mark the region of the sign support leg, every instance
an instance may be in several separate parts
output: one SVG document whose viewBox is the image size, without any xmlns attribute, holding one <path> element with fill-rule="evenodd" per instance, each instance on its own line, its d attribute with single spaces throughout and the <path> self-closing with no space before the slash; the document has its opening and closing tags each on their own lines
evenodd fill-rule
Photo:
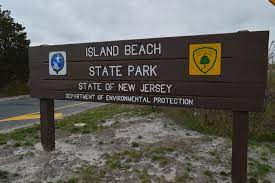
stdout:
<svg viewBox="0 0 275 183">
<path fill-rule="evenodd" d="M 249 124 L 248 118 L 248 114 L 250 114 L 246 111 L 233 111 L 233 127 L 232 148 L 232 171 L 231 169 L 232 175 L 232 182 L 235 183 L 245 183 L 247 178 L 247 158 L 248 138 L 248 122 Z"/>
<path fill-rule="evenodd" d="M 54 100 L 50 99 L 40 99 L 40 117 L 41 139 L 41 143 L 45 151 L 53 151 L 55 148 L 55 129 L 54 110 Z"/>
</svg>

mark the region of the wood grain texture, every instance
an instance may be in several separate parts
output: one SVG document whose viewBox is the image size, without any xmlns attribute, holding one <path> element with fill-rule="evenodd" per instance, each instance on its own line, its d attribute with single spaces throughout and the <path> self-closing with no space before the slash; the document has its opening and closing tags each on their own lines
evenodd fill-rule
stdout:
<svg viewBox="0 0 275 183">
<path fill-rule="evenodd" d="M 122 91 L 118 87 L 119 84 L 134 84 L 136 91 L 128 91 L 127 94 L 139 94 L 146 93 L 139 91 L 143 89 L 143 84 L 159 84 L 166 84 L 171 85 L 170 95 L 176 96 L 196 96 L 215 97 L 213 96 L 222 97 L 249 97 L 252 99 L 255 97 L 261 98 L 265 94 L 264 86 L 260 84 L 240 83 L 234 83 L 202 82 L 187 82 L 165 81 L 136 81 L 122 80 L 118 81 L 100 81 L 100 92 L 95 89 L 91 88 L 84 89 L 82 86 L 82 91 L 98 93 L 104 92 L 105 93 L 110 93 L 104 86 L 108 83 L 114 83 L 114 87 L 111 93 L 118 93 Z M 79 83 L 88 83 L 87 84 L 99 83 L 99 80 L 38 80 L 37 83 L 32 83 L 39 86 L 35 90 L 48 91 L 66 91 L 71 92 L 79 90 Z M 157 94 L 160 92 L 154 92 L 154 90 L 149 94 Z M 170 94 L 166 92 L 159 95 L 168 95 Z"/>
<path fill-rule="evenodd" d="M 54 100 L 43 98 L 45 99 L 40 99 L 40 112 L 41 116 L 40 123 L 41 129 L 40 127 L 41 133 L 41 143 L 45 151 L 53 151 L 55 148 L 55 129 L 54 110 Z"/>
<path fill-rule="evenodd" d="M 248 142 L 249 122 L 249 113 L 247 112 L 233 111 L 233 126 L 232 147 L 232 182 L 235 183 L 245 183 L 247 179 L 247 154 Z"/>
<path fill-rule="evenodd" d="M 158 38 L 90 43 L 59 45 L 30 47 L 29 51 L 30 61 L 30 74 L 31 96 L 38 98 L 65 99 L 66 92 L 77 93 L 102 93 L 116 95 L 132 95 L 149 96 L 190 97 L 195 99 L 195 103 L 192 107 L 223 109 L 243 111 L 263 111 L 265 108 L 265 95 L 267 76 L 267 65 L 268 31 L 261 31 L 253 32 L 243 31 L 234 33 L 207 35 Z M 222 47 L 221 70 L 221 75 L 217 76 L 189 76 L 189 45 L 197 43 L 221 43 Z M 66 51 L 67 57 L 67 75 L 63 76 L 49 76 L 49 70 L 48 59 L 50 51 Z M 140 55 L 126 56 L 122 54 L 125 45 L 130 44 L 135 44 L 138 46 L 150 43 L 161 43 L 162 50 L 160 55 Z M 102 46 L 112 46 L 117 45 L 122 51 L 117 56 L 99 57 L 89 57 L 85 56 L 85 48 L 93 46 L 99 48 Z M 89 67 L 96 65 L 107 66 L 120 65 L 122 76 L 118 77 L 110 76 L 89 76 Z M 136 66 L 149 65 L 157 65 L 157 76 L 127 76 L 127 67 L 130 65 Z M 102 90 L 98 91 L 89 90 L 83 91 L 79 90 L 78 85 L 79 82 L 99 82 L 103 85 L 106 83 L 115 83 L 115 88 L 111 91 Z M 145 83 L 154 84 L 167 84 L 172 85 L 170 93 L 160 93 L 156 92 L 144 93 L 139 90 Z M 117 90 L 117 83 L 134 83 L 137 89 L 133 92 L 122 92 Z"/>
<path fill-rule="evenodd" d="M 188 54 L 189 44 L 202 43 L 213 43 L 218 42 L 222 43 L 223 47 L 222 57 L 237 57 L 237 49 L 236 45 L 238 44 L 239 34 L 237 33 L 231 33 L 227 34 L 205 35 L 176 37 L 158 38 L 142 39 L 130 40 L 112 41 L 106 42 L 84 43 L 76 44 L 54 45 L 31 47 L 29 50 L 29 57 L 32 62 L 48 62 L 48 53 L 52 51 L 59 51 L 61 50 L 66 51 L 68 60 L 73 61 L 102 60 L 117 60 L 142 59 L 159 59 L 168 58 L 172 59 L 181 58 L 188 58 Z M 139 45 L 149 43 L 162 43 L 162 54 L 153 56 L 152 55 L 134 56 L 124 56 L 122 51 L 125 44 L 137 44 Z M 118 45 L 121 51 L 119 55 L 114 57 L 85 57 L 85 47 L 90 46 L 94 46 L 98 47 L 105 46 L 110 46 L 113 45 Z"/>
<path fill-rule="evenodd" d="M 193 99 L 193 105 L 168 104 L 170 103 L 157 103 L 149 102 L 151 103 L 143 102 L 136 102 L 114 101 L 106 100 L 106 95 L 110 96 L 134 96 L 139 97 L 140 95 L 134 94 L 108 93 L 104 93 L 82 92 L 78 92 L 56 91 L 52 91 L 34 90 L 31 95 L 32 97 L 37 98 L 44 98 L 64 100 L 87 101 L 94 102 L 115 103 L 138 104 L 148 105 L 163 106 L 169 106 L 193 108 L 198 108 L 221 109 L 225 110 L 252 111 L 262 111 L 264 108 L 264 101 L 260 98 L 250 98 L 244 97 L 240 98 L 224 97 L 209 97 L 187 96 L 172 96 L 166 95 L 168 96 L 158 95 L 142 95 L 144 97 L 148 97 L 149 101 L 153 101 L 154 97 L 173 98 Z M 83 100 L 82 98 L 76 99 L 77 98 L 71 99 L 66 99 L 65 97 L 66 93 L 75 94 L 91 95 L 95 95 L 95 99 L 91 99 Z M 98 100 L 97 97 L 99 94 L 104 96 L 102 100 Z"/>
<path fill-rule="evenodd" d="M 165 81 L 169 80 L 176 81 L 201 81 L 210 82 L 214 81 L 219 82 L 237 82 L 264 83 L 266 80 L 266 68 L 263 66 L 260 67 L 256 64 L 252 62 L 248 65 L 245 63 L 241 62 L 237 59 L 222 59 L 222 74 L 219 76 L 190 76 L 188 72 L 188 60 L 184 59 L 176 59 L 154 60 L 139 60 L 117 61 L 115 63 L 112 61 L 101 61 L 69 62 L 67 63 L 68 73 L 66 76 L 50 76 L 48 63 L 30 64 L 30 76 L 31 80 L 44 79 L 76 80 L 91 80 L 89 79 L 98 80 L 140 80 Z M 93 76 L 92 78 L 89 74 L 89 67 L 97 65 L 106 66 L 118 65 L 122 66 L 121 71 L 123 75 L 122 77 L 103 76 L 99 77 Z M 129 77 L 127 75 L 127 67 L 130 65 L 136 66 L 149 65 L 157 65 L 157 70 L 159 73 L 157 77 L 137 77 L 133 76 Z"/>
</svg>

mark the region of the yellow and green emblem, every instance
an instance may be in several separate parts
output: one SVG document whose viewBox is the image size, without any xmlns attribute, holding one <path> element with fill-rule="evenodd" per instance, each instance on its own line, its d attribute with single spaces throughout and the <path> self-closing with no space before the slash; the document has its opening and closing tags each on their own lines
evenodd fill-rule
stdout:
<svg viewBox="0 0 275 183">
<path fill-rule="evenodd" d="M 221 43 L 210 43 L 208 44 L 190 44 L 189 47 L 189 75 L 220 75 L 221 73 Z"/>
</svg>

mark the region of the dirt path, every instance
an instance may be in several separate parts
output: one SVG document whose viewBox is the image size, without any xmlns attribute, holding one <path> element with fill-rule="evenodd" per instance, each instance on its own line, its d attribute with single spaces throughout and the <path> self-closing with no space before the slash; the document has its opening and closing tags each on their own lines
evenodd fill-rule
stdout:
<svg viewBox="0 0 275 183">
<path fill-rule="evenodd" d="M 71 135 L 69 137 L 65 132 L 57 131 L 56 151 L 49 153 L 43 152 L 40 143 L 30 147 L 15 147 L 11 145 L 0 145 L 0 180 L 8 182 L 100 182 L 203 182 L 231 182 L 230 178 L 231 158 L 231 140 L 202 134 L 188 130 L 176 125 L 173 121 L 161 113 L 153 113 L 142 116 L 130 116 L 126 113 L 117 115 L 111 119 L 100 122 L 101 129 L 95 133 Z M 265 146 L 251 146 L 249 149 L 249 177 L 252 181 L 257 179 L 262 181 L 271 182 L 275 180 L 275 158 L 270 149 Z M 266 172 L 267 167 L 269 171 Z"/>
</svg>

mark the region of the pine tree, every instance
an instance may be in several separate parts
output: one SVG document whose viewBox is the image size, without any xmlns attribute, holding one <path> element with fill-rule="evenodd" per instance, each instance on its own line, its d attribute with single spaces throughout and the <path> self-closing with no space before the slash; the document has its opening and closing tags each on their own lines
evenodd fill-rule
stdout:
<svg viewBox="0 0 275 183">
<path fill-rule="evenodd" d="M 22 81 L 26 82 L 28 79 L 28 53 L 27 49 L 31 41 L 27 39 L 27 33 L 23 31 L 26 29 L 20 24 L 15 22 L 11 16 L 11 11 L 7 10 L 2 10 L 2 6 L 0 4 L 0 88 L 12 81 L 16 80 L 17 81 Z"/>
</svg>

